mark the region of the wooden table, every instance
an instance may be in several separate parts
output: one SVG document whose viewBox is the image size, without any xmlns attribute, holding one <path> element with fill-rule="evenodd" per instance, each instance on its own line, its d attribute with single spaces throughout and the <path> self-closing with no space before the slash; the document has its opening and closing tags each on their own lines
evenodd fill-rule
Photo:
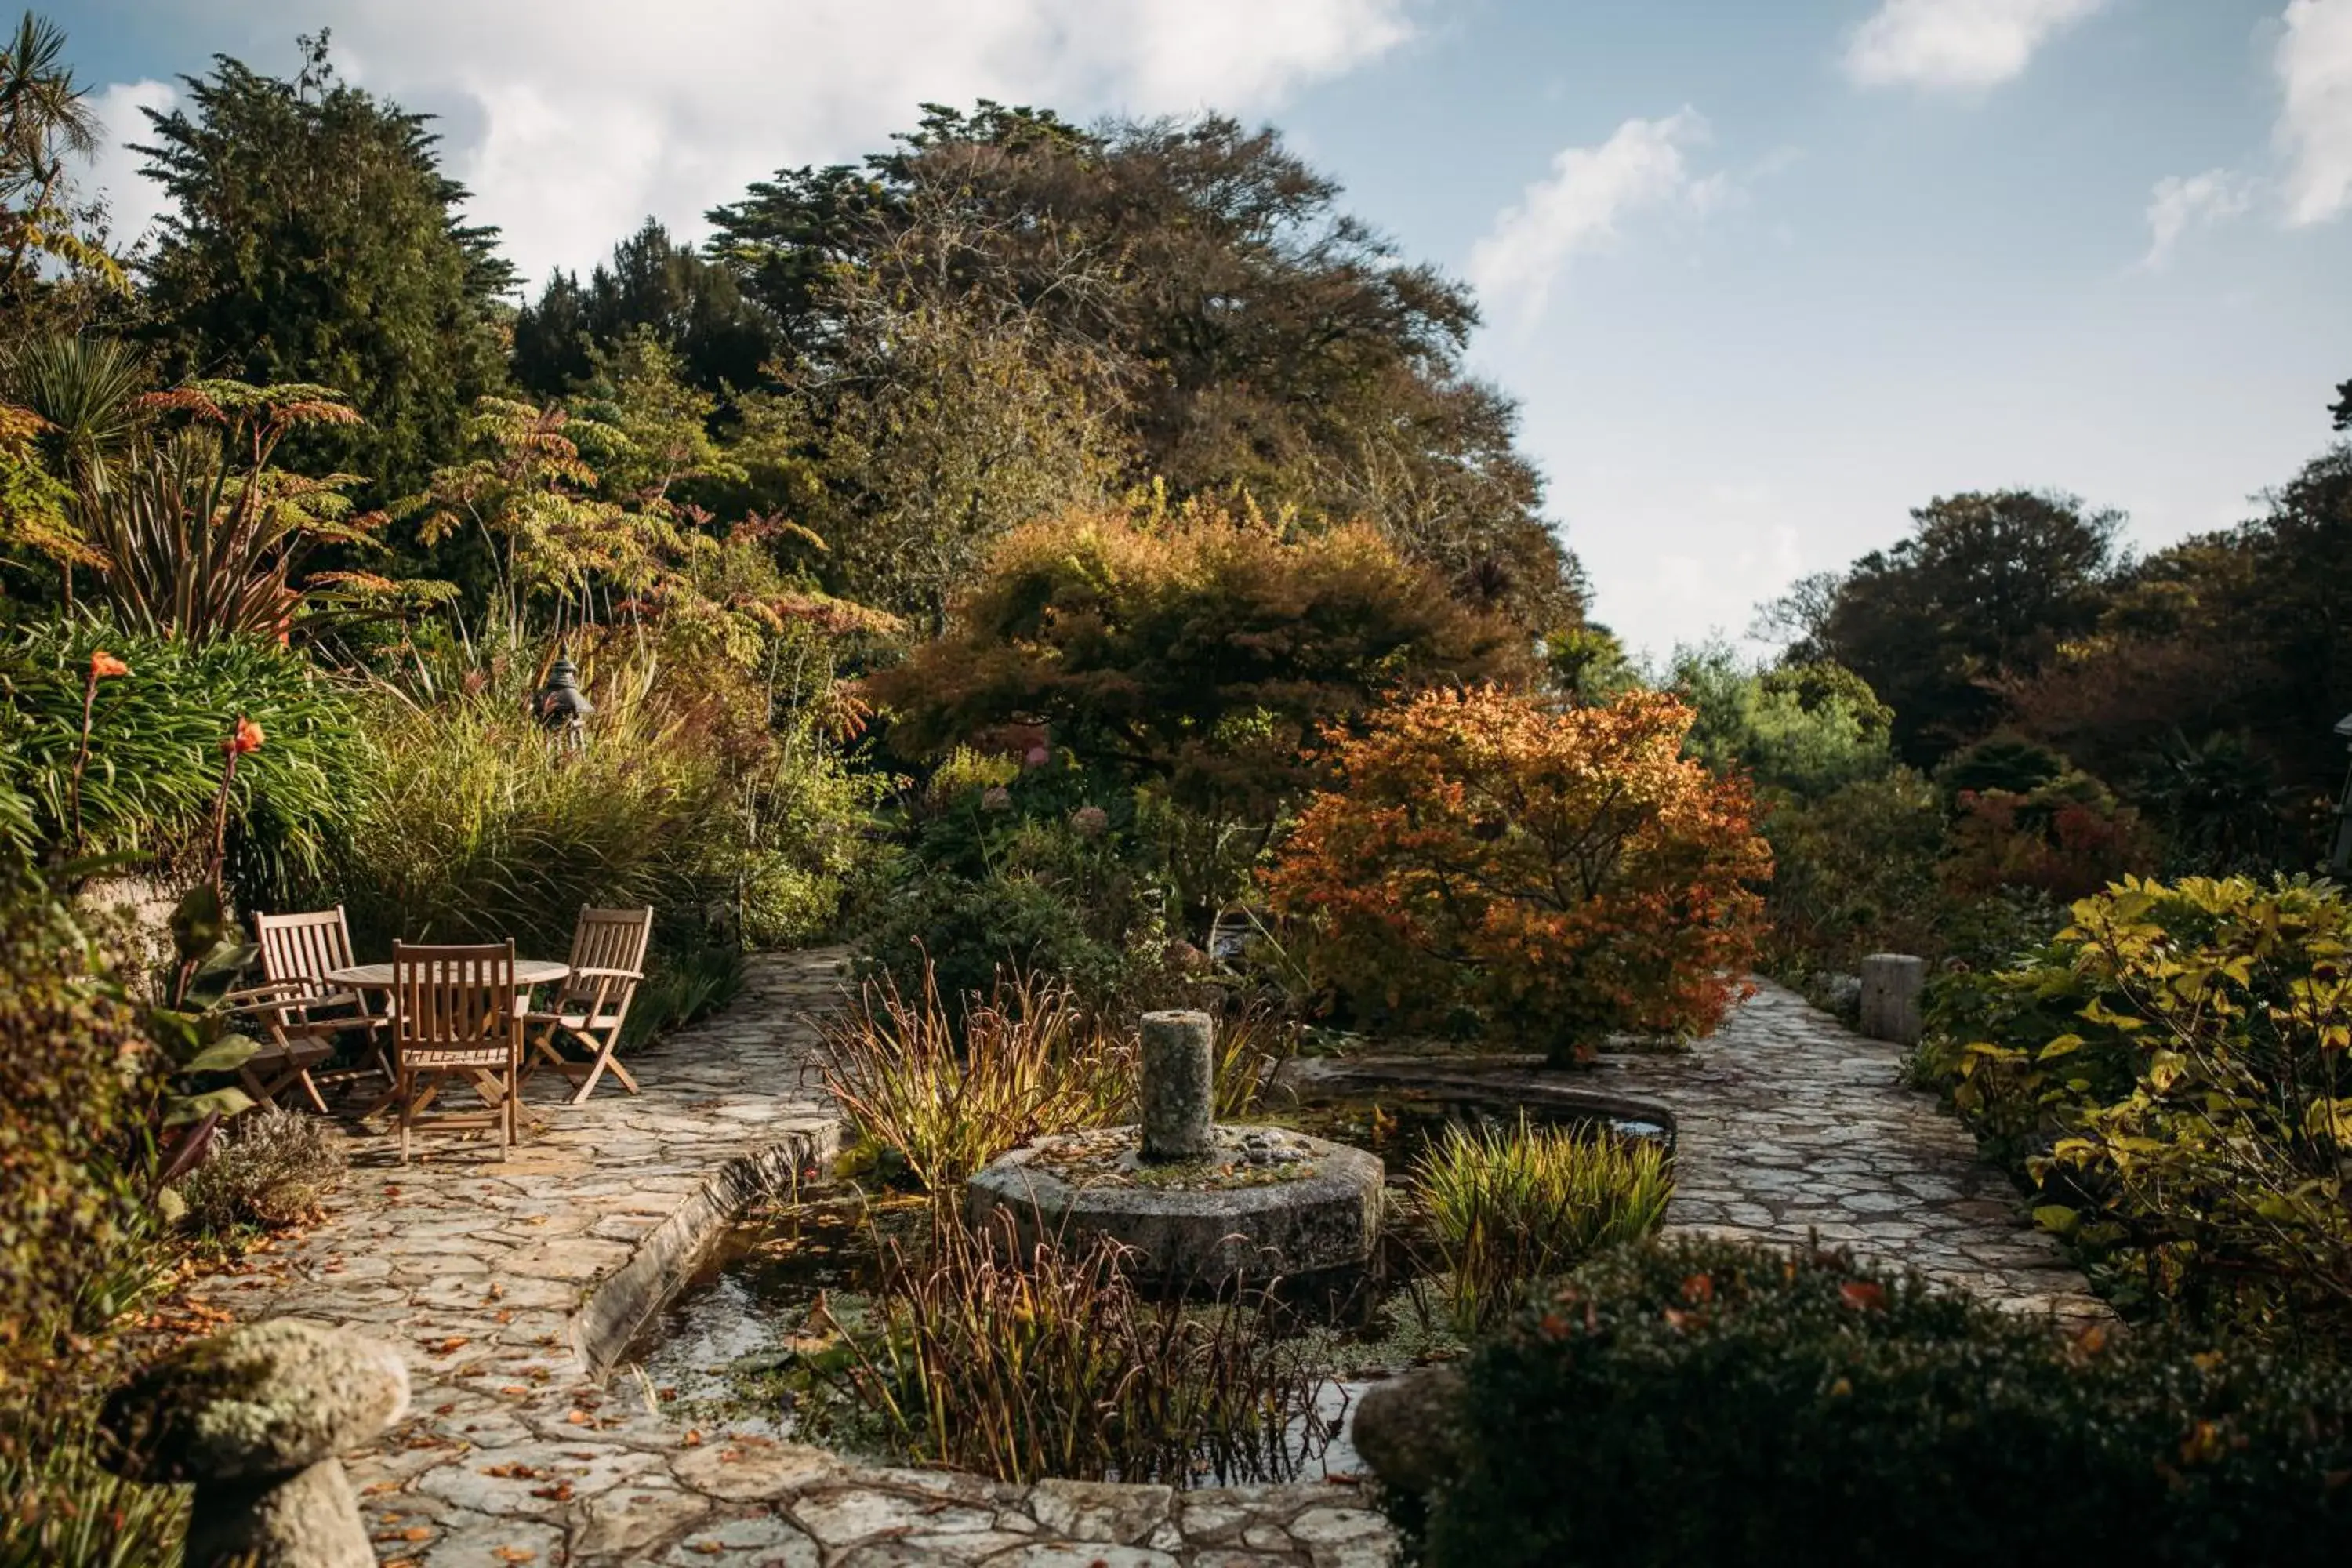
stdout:
<svg viewBox="0 0 2352 1568">
<path fill-rule="evenodd" d="M 389 963 L 355 964 L 328 972 L 324 978 L 329 982 L 361 989 L 390 990 L 394 984 L 394 965 Z M 561 981 L 572 973 L 567 963 L 517 958 L 514 966 L 514 979 L 519 987 L 525 989 Z"/>
</svg>

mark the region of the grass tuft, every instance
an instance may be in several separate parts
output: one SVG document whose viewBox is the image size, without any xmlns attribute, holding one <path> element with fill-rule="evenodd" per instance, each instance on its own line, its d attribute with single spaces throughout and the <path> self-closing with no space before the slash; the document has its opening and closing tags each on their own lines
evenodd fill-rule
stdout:
<svg viewBox="0 0 2352 1568">
<path fill-rule="evenodd" d="M 1446 1289 L 1458 1328 L 1467 1336 L 1490 1326 L 1518 1305 L 1528 1283 L 1566 1269 L 1603 1247 L 1647 1235 L 1662 1222 L 1674 1186 L 1664 1149 L 1654 1143 L 1619 1139 L 1596 1131 L 1529 1122 L 1523 1117 L 1515 1128 L 1449 1129 L 1417 1159 L 1412 1176 L 1447 1269 Z"/>
</svg>

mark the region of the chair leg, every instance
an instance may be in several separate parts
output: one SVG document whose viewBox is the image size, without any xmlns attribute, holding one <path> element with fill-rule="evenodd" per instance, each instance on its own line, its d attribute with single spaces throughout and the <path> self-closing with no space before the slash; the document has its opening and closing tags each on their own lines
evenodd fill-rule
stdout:
<svg viewBox="0 0 2352 1568">
<path fill-rule="evenodd" d="M 413 1088 L 413 1076 L 403 1071 L 397 1078 L 394 1086 L 394 1111 L 397 1126 L 400 1163 L 404 1168 L 410 1162 L 411 1098 Z"/>
<path fill-rule="evenodd" d="M 328 1114 L 329 1109 L 315 1080 L 307 1069 L 298 1069 L 296 1077 L 302 1090 L 316 1111 L 322 1116 Z"/>
</svg>

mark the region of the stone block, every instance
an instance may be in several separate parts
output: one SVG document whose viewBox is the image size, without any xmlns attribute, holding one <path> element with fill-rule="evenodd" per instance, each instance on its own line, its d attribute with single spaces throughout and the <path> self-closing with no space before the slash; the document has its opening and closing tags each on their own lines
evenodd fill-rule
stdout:
<svg viewBox="0 0 2352 1568">
<path fill-rule="evenodd" d="M 1880 953 L 1863 958 L 1859 1031 L 1868 1037 L 1906 1046 L 1918 1044 L 1923 1031 L 1922 1007 L 1926 977 L 1926 961 L 1912 955 Z"/>
<path fill-rule="evenodd" d="M 1213 1022 L 1206 1013 L 1194 1011 L 1148 1012 L 1141 1020 L 1141 1146 L 1147 1160 L 1175 1161 L 1199 1159 L 1210 1153 L 1214 1095 Z"/>
</svg>

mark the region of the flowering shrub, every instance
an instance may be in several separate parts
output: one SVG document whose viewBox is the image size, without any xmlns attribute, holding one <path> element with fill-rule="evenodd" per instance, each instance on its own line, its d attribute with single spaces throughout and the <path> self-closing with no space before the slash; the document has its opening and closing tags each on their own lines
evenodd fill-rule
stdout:
<svg viewBox="0 0 2352 1568">
<path fill-rule="evenodd" d="M 1303 922 L 1311 965 L 1360 1007 L 1379 1007 L 1404 1025 L 1444 1025 L 1471 1011 L 1489 1025 L 1541 1038 L 1557 1057 L 1584 1053 L 1610 1030 L 1695 1033 L 1716 1024 L 1755 952 L 1761 900 L 1747 884 L 1769 875 L 1770 851 L 1751 830 L 1751 802 L 1744 782 L 1717 778 L 1680 754 L 1691 711 L 1670 696 L 1631 692 L 1607 706 L 1553 711 L 1524 697 L 1492 689 L 1433 692 L 1377 716 L 1364 737 L 1337 741 L 1338 784 L 1309 802 L 1270 882 L 1278 909 Z"/>
</svg>

